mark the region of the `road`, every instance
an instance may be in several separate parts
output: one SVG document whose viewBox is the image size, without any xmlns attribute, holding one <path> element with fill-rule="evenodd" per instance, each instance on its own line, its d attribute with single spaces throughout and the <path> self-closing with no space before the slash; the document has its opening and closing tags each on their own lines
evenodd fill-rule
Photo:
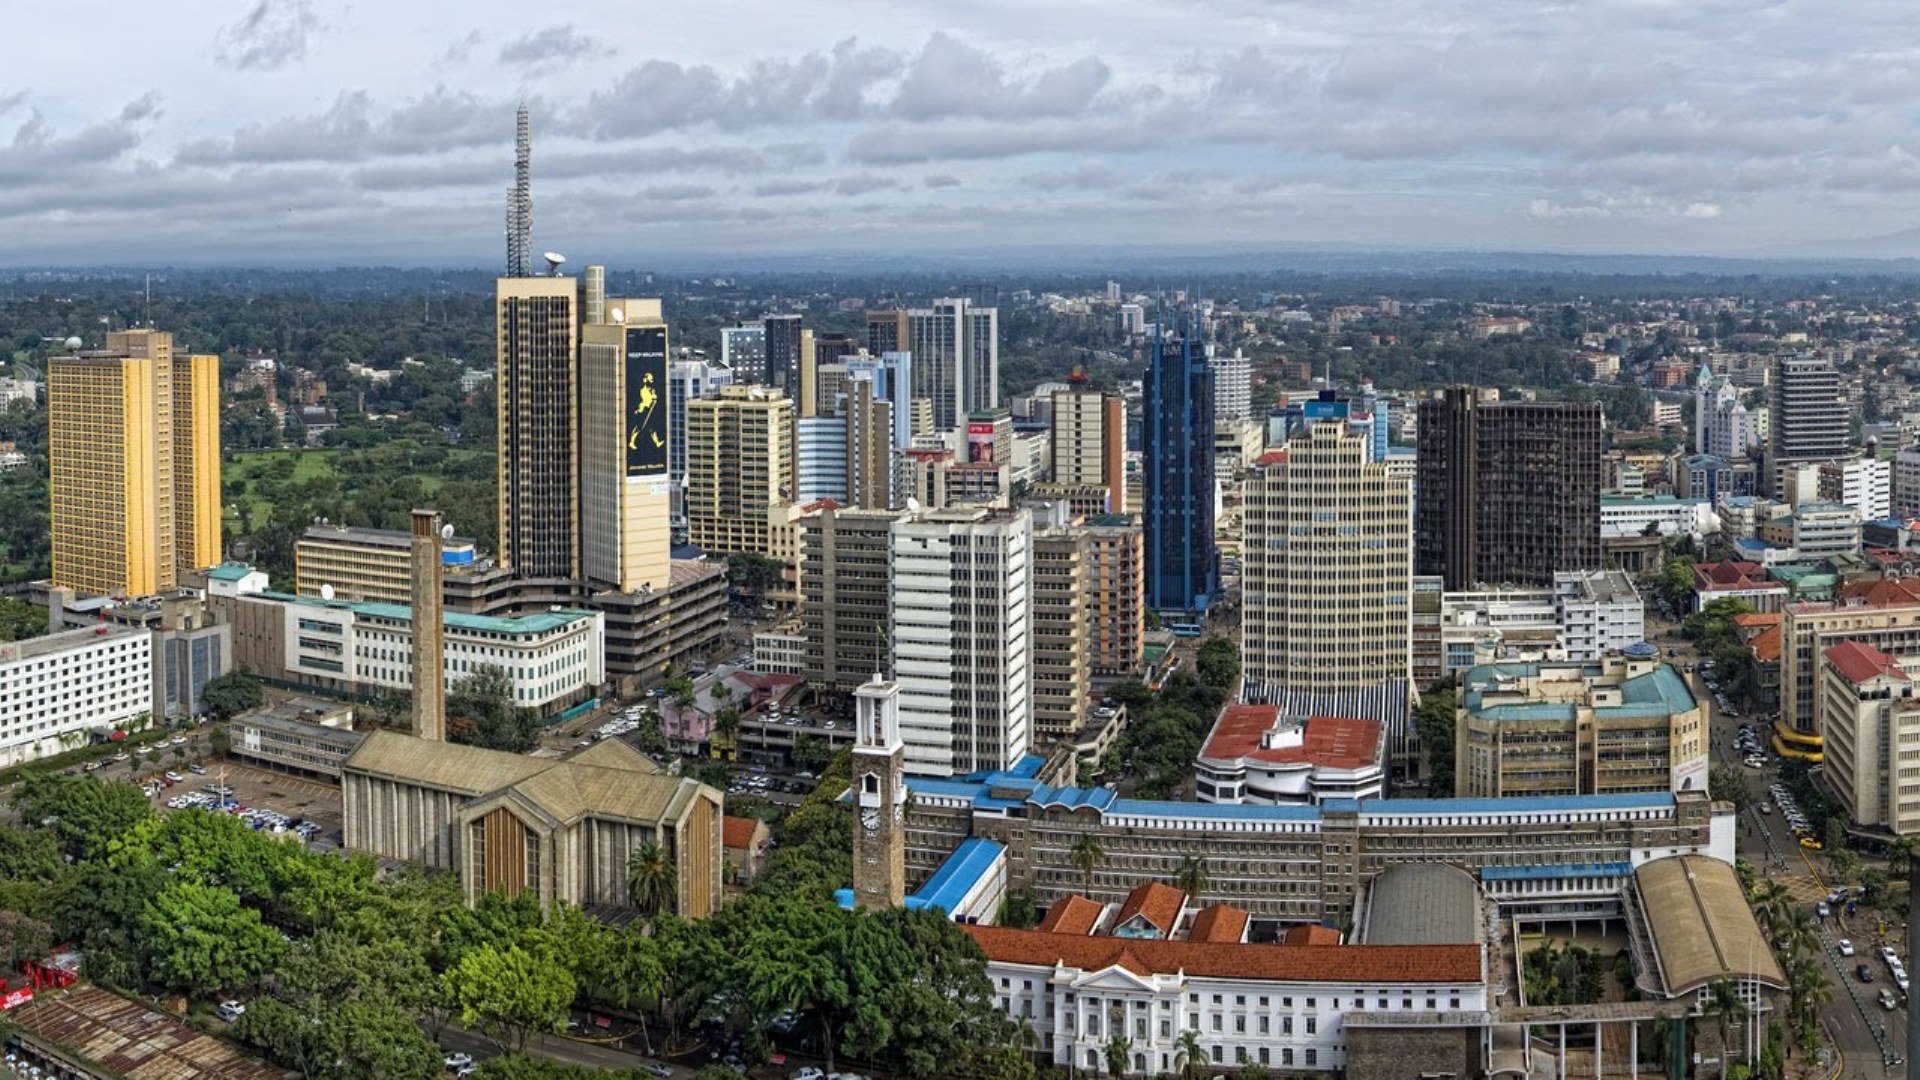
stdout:
<svg viewBox="0 0 1920 1080">
<path fill-rule="evenodd" d="M 1881 989 L 1892 985 L 1890 972 L 1879 958 L 1874 912 L 1865 909 L 1850 922 L 1842 910 L 1820 927 L 1821 942 L 1834 997 L 1822 1021 L 1845 1060 L 1846 1077 L 1905 1077 L 1903 1066 L 1884 1064 L 1887 1049 L 1903 1053 L 1907 1006 L 1885 1011 L 1876 998 Z M 1731 747 L 1742 722 L 1770 725 L 1772 716 L 1728 717 L 1697 674 L 1688 679 L 1710 713 L 1711 761 L 1729 766 L 1743 777 L 1753 798 L 1737 832 L 1737 849 L 1759 876 L 1781 882 L 1797 901 L 1812 907 L 1827 897 L 1834 885 L 1827 880 L 1822 862 L 1804 849 L 1778 814 L 1762 814 L 1758 807 L 1772 798 L 1768 789 L 1778 778 L 1777 764 L 1771 761 L 1766 769 L 1748 769 Z M 1690 646 L 1671 632 L 1676 628 L 1649 617 L 1648 630 L 1673 664 L 1697 665 L 1699 659 Z M 1876 981 L 1865 985 L 1858 980 L 1856 966 L 1868 963 Z M 1836 945 L 1844 938 L 1856 945 L 1855 957 L 1842 957 Z"/>
</svg>

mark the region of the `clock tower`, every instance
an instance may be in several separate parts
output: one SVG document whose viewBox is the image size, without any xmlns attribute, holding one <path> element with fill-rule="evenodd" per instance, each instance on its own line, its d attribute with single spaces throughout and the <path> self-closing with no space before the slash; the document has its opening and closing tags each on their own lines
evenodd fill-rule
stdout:
<svg viewBox="0 0 1920 1080">
<path fill-rule="evenodd" d="M 852 754 L 852 787 L 856 813 L 853 828 L 853 889 L 856 908 L 872 910 L 903 905 L 905 893 L 904 838 L 905 785 L 904 780 L 904 745 L 900 737 L 898 717 L 899 686 L 877 675 L 856 690 L 856 741 Z"/>
</svg>

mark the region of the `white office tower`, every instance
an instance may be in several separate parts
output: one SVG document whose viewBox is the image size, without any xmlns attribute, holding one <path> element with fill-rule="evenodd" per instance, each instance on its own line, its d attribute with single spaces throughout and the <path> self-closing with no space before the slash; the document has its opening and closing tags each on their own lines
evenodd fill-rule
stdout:
<svg viewBox="0 0 1920 1080">
<path fill-rule="evenodd" d="M 977 307 L 965 298 L 936 299 L 930 309 L 909 310 L 907 326 L 912 358 L 912 397 L 931 400 L 936 430 L 957 431 L 972 413 L 998 408 L 998 329 L 997 308 Z"/>
<path fill-rule="evenodd" d="M 1231 356 L 1215 355 L 1208 360 L 1214 379 L 1215 410 L 1217 423 L 1240 423 L 1251 418 L 1250 361 L 1237 348 Z"/>
<path fill-rule="evenodd" d="M 895 523 L 891 530 L 892 562 L 890 633 L 895 678 L 900 687 L 900 723 L 908 773 L 944 777 L 1009 768 L 1025 754 L 1029 746 L 1032 522 L 1030 512 L 959 508 L 923 512 Z"/>
</svg>

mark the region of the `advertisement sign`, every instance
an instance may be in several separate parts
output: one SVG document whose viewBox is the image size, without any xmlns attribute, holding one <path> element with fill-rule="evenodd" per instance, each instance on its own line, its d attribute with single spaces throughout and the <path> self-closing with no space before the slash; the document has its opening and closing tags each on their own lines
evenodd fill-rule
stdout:
<svg viewBox="0 0 1920 1080">
<path fill-rule="evenodd" d="M 668 470 L 666 389 L 667 373 L 667 330 L 663 327 L 636 327 L 627 329 L 625 348 L 626 418 L 627 428 L 626 473 L 628 477 L 665 474 Z"/>
<path fill-rule="evenodd" d="M 994 441 L 995 425 L 990 422 L 970 422 L 967 427 L 967 461 L 971 463 L 992 463 L 994 459 Z"/>
<path fill-rule="evenodd" d="M 0 995 L 0 1011 L 7 1011 L 29 1003 L 34 998 L 34 989 L 30 986 L 12 990 Z"/>
</svg>

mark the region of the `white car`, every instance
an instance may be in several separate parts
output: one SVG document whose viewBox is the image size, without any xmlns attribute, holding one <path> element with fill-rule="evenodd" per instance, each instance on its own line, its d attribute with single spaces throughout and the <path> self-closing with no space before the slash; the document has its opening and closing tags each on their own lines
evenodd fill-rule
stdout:
<svg viewBox="0 0 1920 1080">
<path fill-rule="evenodd" d="M 1851 957 L 1855 955 L 1855 948 L 1851 941 L 1843 938 L 1838 941 L 1836 945 L 1837 950 L 1842 957 Z"/>
<path fill-rule="evenodd" d="M 473 1062 L 471 1055 L 463 1052 L 456 1052 L 445 1056 L 443 1060 L 444 1068 L 455 1071 L 471 1066 Z"/>
<path fill-rule="evenodd" d="M 825 1075 L 821 1069 L 811 1066 L 806 1066 L 791 1074 L 790 1080 L 824 1080 Z"/>
<path fill-rule="evenodd" d="M 221 1002 L 216 1011 L 219 1018 L 228 1023 L 232 1023 L 238 1020 L 246 1011 L 246 1007 L 243 1003 L 232 1000 Z"/>
</svg>

